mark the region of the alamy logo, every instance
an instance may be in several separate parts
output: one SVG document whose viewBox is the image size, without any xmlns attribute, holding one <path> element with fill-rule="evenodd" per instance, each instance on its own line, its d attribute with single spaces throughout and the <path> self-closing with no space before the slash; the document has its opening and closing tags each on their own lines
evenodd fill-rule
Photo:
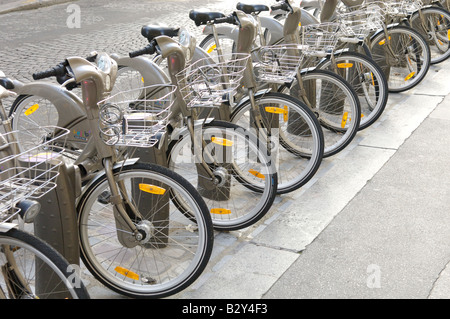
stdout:
<svg viewBox="0 0 450 319">
<path fill-rule="evenodd" d="M 66 11 L 69 15 L 66 21 L 67 27 L 70 29 L 77 29 L 81 28 L 81 10 L 80 6 L 75 4 L 72 4 L 67 7 Z"/>
</svg>

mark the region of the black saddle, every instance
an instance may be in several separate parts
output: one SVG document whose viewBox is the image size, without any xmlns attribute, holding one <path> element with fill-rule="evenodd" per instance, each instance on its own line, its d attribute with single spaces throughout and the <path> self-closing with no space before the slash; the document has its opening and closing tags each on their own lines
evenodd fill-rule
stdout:
<svg viewBox="0 0 450 319">
<path fill-rule="evenodd" d="M 150 41 L 159 36 L 164 36 L 173 37 L 178 36 L 179 32 L 179 28 L 166 27 L 162 26 L 148 25 L 150 26 L 144 26 L 141 30 L 141 34 Z"/>
<path fill-rule="evenodd" d="M 204 25 L 208 23 L 210 21 L 212 21 L 218 18 L 222 18 L 226 17 L 223 13 L 217 12 L 213 12 L 201 11 L 191 10 L 189 14 L 189 18 L 194 21 L 197 26 Z"/>
<path fill-rule="evenodd" d="M 268 6 L 264 5 L 260 5 L 244 4 L 239 2 L 236 6 L 236 9 L 242 11 L 247 14 L 258 13 L 266 11 L 270 11 L 270 9 Z"/>
</svg>

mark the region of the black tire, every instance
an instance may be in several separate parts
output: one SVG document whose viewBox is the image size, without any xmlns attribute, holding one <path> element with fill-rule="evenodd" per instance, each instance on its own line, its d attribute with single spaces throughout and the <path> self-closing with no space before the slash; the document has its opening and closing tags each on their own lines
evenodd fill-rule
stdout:
<svg viewBox="0 0 450 319">
<path fill-rule="evenodd" d="M 119 294 L 135 298 L 162 298 L 178 293 L 190 285 L 201 275 L 207 264 L 212 252 L 214 237 L 212 223 L 206 204 L 196 190 L 181 176 L 163 167 L 152 164 L 137 163 L 133 165 L 115 168 L 113 173 L 117 180 L 128 177 L 150 181 L 169 188 L 175 188 L 179 195 L 191 204 L 192 211 L 189 219 L 171 209 L 165 220 L 159 218 L 155 215 L 170 203 L 170 196 L 168 191 L 161 193 L 150 199 L 149 194 L 141 203 L 141 198 L 133 199 L 141 214 L 149 214 L 144 220 L 133 221 L 137 225 L 141 222 L 149 222 L 154 229 L 150 234 L 148 241 L 140 243 L 135 240 L 132 247 L 126 245 L 119 239 L 118 234 L 124 234 L 120 227 L 116 227 L 117 218 L 110 212 L 106 212 L 109 207 L 101 208 L 101 215 L 108 214 L 107 218 L 97 217 L 113 229 L 111 238 L 105 234 L 109 240 L 106 244 L 112 247 L 116 246 L 127 254 L 136 254 L 135 258 L 141 258 L 138 263 L 127 264 L 125 259 L 122 266 L 103 268 L 107 257 L 98 257 L 91 247 L 87 223 L 94 215 L 90 216 L 90 209 L 96 205 L 100 194 L 108 187 L 106 176 L 102 176 L 87 187 L 78 204 L 81 257 L 89 271 L 103 284 Z M 163 274 L 156 274 L 157 278 L 152 277 L 151 271 L 159 271 L 153 266 L 162 260 L 168 268 L 170 265 L 184 269 L 169 267 L 176 271 L 180 271 L 179 275 L 167 274 L 168 269 L 164 267 Z M 169 259 L 172 245 L 188 259 L 183 262 L 175 258 Z M 110 257 L 112 264 L 116 264 L 116 255 Z M 129 276 L 134 272 L 140 278 Z M 148 268 L 147 260 L 154 265 Z M 91 225 L 96 226 L 95 222 L 90 221 Z M 96 259 L 105 258 L 104 262 Z M 141 190 L 134 188 L 131 192 Z M 170 235 L 177 236 L 174 240 Z M 163 233 L 166 228 L 167 234 Z M 106 227 L 105 232 L 110 228 Z M 101 249 L 98 254 L 102 254 Z"/>
<path fill-rule="evenodd" d="M 24 295 L 20 298 L 33 298 L 46 299 L 46 297 L 53 299 L 58 298 L 90 299 L 89 293 L 80 278 L 75 278 L 69 264 L 63 256 L 45 242 L 32 235 L 17 229 L 12 229 L 7 232 L 0 234 L 0 246 L 14 246 L 14 251 L 20 254 L 25 252 L 29 252 L 34 256 L 26 256 L 36 258 L 36 263 L 38 259 L 40 265 L 45 267 L 45 271 L 46 280 L 51 280 L 50 283 L 55 283 L 55 278 L 59 276 L 56 280 L 59 284 L 48 292 L 41 292 L 36 296 L 34 291 L 32 296 Z M 15 269 L 20 271 L 27 281 L 27 275 L 35 275 L 34 266 L 21 272 L 21 267 L 24 266 L 23 260 L 20 262 L 16 260 L 19 269 Z M 0 274 L 0 289 L 5 294 L 7 290 L 4 285 L 5 268 Z M 3 259 L 4 249 L 0 253 L 0 262 L 3 269 L 5 260 Z M 47 287 L 37 288 L 46 291 Z M 54 289 L 58 289 L 59 293 L 55 294 Z M 41 284 L 47 286 L 47 281 Z M 51 274 L 53 269 L 55 276 Z M 33 259 L 26 258 L 28 261 Z"/>
</svg>

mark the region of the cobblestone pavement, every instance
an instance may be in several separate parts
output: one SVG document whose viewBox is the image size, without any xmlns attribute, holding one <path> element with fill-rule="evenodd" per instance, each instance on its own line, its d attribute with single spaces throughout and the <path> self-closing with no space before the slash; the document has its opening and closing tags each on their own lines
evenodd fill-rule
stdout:
<svg viewBox="0 0 450 319">
<path fill-rule="evenodd" d="M 27 11 L 12 13 L 0 16 L 0 68 L 9 76 L 21 80 L 31 80 L 32 72 L 41 71 L 53 66 L 69 56 L 77 55 L 84 56 L 95 50 L 111 53 L 125 54 L 146 45 L 146 41 L 140 34 L 141 27 L 146 24 L 164 24 L 175 27 L 183 26 L 198 37 L 201 31 L 187 16 L 190 9 L 206 8 L 219 11 L 230 12 L 237 1 L 227 1 L 223 0 L 211 1 L 188 1 L 184 0 L 166 1 L 137 0 L 117 1 L 93 1 L 82 0 L 71 2 L 80 6 L 81 10 L 81 28 L 68 28 L 67 23 L 70 13 L 66 11 L 69 3 Z"/>
</svg>

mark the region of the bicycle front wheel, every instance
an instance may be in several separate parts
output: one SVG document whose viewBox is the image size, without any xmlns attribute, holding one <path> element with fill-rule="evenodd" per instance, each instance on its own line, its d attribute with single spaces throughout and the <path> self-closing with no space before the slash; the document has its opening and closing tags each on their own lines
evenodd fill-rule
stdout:
<svg viewBox="0 0 450 319">
<path fill-rule="evenodd" d="M 278 194 L 285 194 L 293 191 L 305 185 L 315 174 L 319 168 L 322 161 L 324 149 L 324 140 L 322 130 L 316 116 L 306 106 L 296 99 L 288 95 L 280 93 L 267 93 L 267 94 L 255 97 L 255 103 L 261 115 L 264 134 L 271 133 L 275 143 L 279 146 L 274 153 L 272 149 L 272 160 L 276 161 L 276 165 L 278 176 Z M 254 111 L 250 100 L 247 100 L 237 106 L 232 115 L 232 122 L 240 126 L 247 128 L 257 127 L 254 121 Z"/>
<path fill-rule="evenodd" d="M 450 55 L 450 13 L 442 8 L 434 7 L 428 7 L 414 13 L 410 18 L 410 24 L 412 28 L 420 33 L 427 41 L 430 48 L 431 58 L 431 64 L 435 64 L 440 63 L 448 59 Z"/>
<path fill-rule="evenodd" d="M 89 295 L 83 283 L 76 273 L 76 267 L 71 267 L 61 254 L 50 246 L 38 238 L 32 235 L 17 229 L 12 229 L 7 232 L 0 234 L 0 299 L 90 299 Z"/>
<path fill-rule="evenodd" d="M 335 72 L 346 80 L 353 88 L 358 96 L 361 107 L 361 118 L 359 130 L 365 129 L 371 126 L 383 113 L 388 101 L 389 92 L 386 78 L 380 67 L 370 58 L 365 55 L 355 52 L 343 52 L 334 56 L 334 64 L 332 59 L 325 59 L 318 65 L 317 69 L 324 69 Z"/>
<path fill-rule="evenodd" d="M 373 60 L 382 68 L 388 81 L 389 91 L 395 93 L 404 92 L 418 85 L 425 77 L 428 72 L 431 61 L 431 56 L 430 49 L 426 41 L 420 33 L 408 27 L 400 26 L 393 26 L 387 28 L 387 37 L 385 32 L 380 32 L 372 38 L 370 46 Z"/>
<path fill-rule="evenodd" d="M 213 245 L 213 230 L 210 216 L 204 202 L 193 187 L 183 177 L 157 165 L 136 163 L 130 166 L 120 167 L 113 170 L 115 181 L 127 192 L 126 197 L 140 213 L 141 217 L 131 216 L 129 205 L 125 205 L 130 216 L 141 236 L 135 236 L 122 222 L 109 196 L 110 192 L 106 176 L 102 176 L 87 187 L 78 204 L 81 256 L 87 268 L 104 285 L 121 294 L 136 298 L 160 298 L 174 294 L 186 288 L 198 278 L 208 263 Z M 173 195 L 183 204 L 183 212 L 170 200 Z"/>
<path fill-rule="evenodd" d="M 183 175 L 201 194 L 209 209 L 215 229 L 223 231 L 239 230 L 251 226 L 265 216 L 272 206 L 276 193 L 278 182 L 277 173 L 266 150 L 266 145 L 261 141 L 250 131 L 231 123 L 220 121 L 213 121 L 203 125 L 195 131 L 194 144 L 191 134 L 185 131 L 178 136 L 172 132 L 173 141 L 170 146 L 169 162 L 171 169 Z M 208 165 L 209 170 L 203 166 Z"/>
<path fill-rule="evenodd" d="M 361 106 L 357 94 L 347 81 L 338 75 L 326 70 L 316 70 L 301 74 L 301 80 L 306 92 L 302 91 L 297 78 L 290 87 L 286 86 L 279 88 L 281 92 L 286 93 L 300 100 L 308 106 L 317 116 L 323 131 L 325 146 L 324 153 L 324 157 L 330 157 L 340 152 L 350 144 L 356 135 L 359 129 L 361 120 Z"/>
</svg>

